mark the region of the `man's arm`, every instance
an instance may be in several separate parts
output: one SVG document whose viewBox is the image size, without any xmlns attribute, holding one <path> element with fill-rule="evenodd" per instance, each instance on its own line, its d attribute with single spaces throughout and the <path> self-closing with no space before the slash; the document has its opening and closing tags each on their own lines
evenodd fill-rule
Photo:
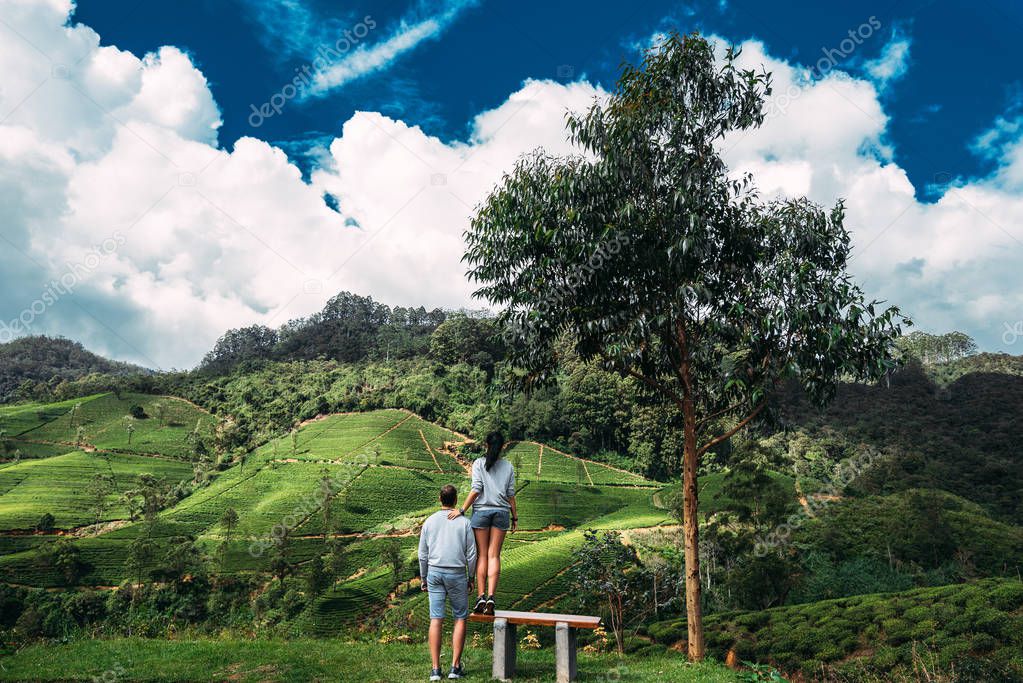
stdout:
<svg viewBox="0 0 1023 683">
<path fill-rule="evenodd" d="M 465 554 L 470 585 L 476 575 L 477 557 L 477 551 L 474 533 L 470 524 L 466 522 L 465 527 L 465 539 L 466 549 Z"/>
<path fill-rule="evenodd" d="M 423 525 L 420 536 L 418 552 L 418 556 L 423 590 L 427 590 L 427 579 L 428 569 L 429 549 L 428 532 L 426 524 Z"/>
</svg>

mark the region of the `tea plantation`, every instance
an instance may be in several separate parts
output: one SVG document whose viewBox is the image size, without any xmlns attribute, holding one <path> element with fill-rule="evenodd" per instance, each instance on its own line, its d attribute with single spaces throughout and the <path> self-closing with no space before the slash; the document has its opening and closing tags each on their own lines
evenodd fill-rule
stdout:
<svg viewBox="0 0 1023 683">
<path fill-rule="evenodd" d="M 102 394 L 55 404 L 33 404 L 1 408 L 8 456 L 0 465 L 0 577 L 13 589 L 95 589 L 110 596 L 107 610 L 129 612 L 116 597 L 140 575 L 158 576 L 183 548 L 194 546 L 215 570 L 219 585 L 275 595 L 273 607 L 258 617 L 287 637 L 340 637 L 369 631 L 389 639 L 425 632 L 429 607 L 414 574 L 418 525 L 436 508 L 437 489 L 449 482 L 466 495 L 472 456 L 465 437 L 399 409 L 319 416 L 243 455 L 237 453 L 202 471 L 194 443 L 211 438 L 217 420 L 186 401 L 165 397 Z M 866 595 L 751 612 L 716 613 L 708 617 L 708 644 L 714 657 L 766 663 L 809 679 L 882 680 L 891 672 L 907 675 L 923 662 L 946 667 L 962 661 L 988 663 L 975 680 L 1011 680 L 1023 667 L 1023 589 L 1017 580 L 989 579 L 885 595 Z M 506 540 L 498 602 L 510 609 L 560 611 L 573 609 L 572 553 L 583 544 L 585 529 L 631 530 L 641 536 L 672 527 L 678 489 L 535 442 L 513 442 L 505 454 L 517 471 L 519 529 Z M 864 552 L 858 545 L 884 546 L 887 526 L 859 522 L 909 514 L 916 502 L 908 494 L 836 502 L 827 520 L 810 520 L 797 539 L 833 549 L 836 557 Z M 953 535 L 973 530 L 975 566 L 994 570 L 1021 554 L 1018 529 L 999 523 L 973 524 L 977 506 L 948 495 L 937 502 Z M 626 651 L 664 659 L 685 635 L 685 623 L 675 620 L 638 628 L 626 641 Z M 702 477 L 700 511 L 708 516 L 727 505 L 721 472 Z M 302 587 L 311 567 L 330 561 L 335 579 L 307 598 Z M 131 501 L 148 485 L 161 489 L 160 509 L 148 514 Z M 772 479 L 794 506 L 797 494 L 793 478 L 771 472 Z M 39 671 L 31 650 L 13 660 L 16 671 Z M 485 639 L 486 628 L 473 625 L 470 632 Z M 67 552 L 73 552 L 73 578 L 68 572 Z"/>
</svg>

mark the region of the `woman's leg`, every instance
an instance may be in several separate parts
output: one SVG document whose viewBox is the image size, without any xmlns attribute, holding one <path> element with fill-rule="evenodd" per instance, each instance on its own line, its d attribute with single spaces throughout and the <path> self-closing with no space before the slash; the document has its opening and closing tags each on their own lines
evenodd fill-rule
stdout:
<svg viewBox="0 0 1023 683">
<path fill-rule="evenodd" d="M 478 596 L 484 596 L 486 586 L 485 586 L 488 573 L 488 561 L 487 550 L 490 544 L 491 528 L 473 528 L 476 541 L 477 555 L 476 585 Z"/>
<path fill-rule="evenodd" d="M 496 594 L 497 587 L 500 573 L 500 554 L 507 531 L 493 527 L 490 534 L 489 545 L 487 546 L 487 557 L 486 568 L 489 586 L 488 595 L 492 596 Z"/>
</svg>

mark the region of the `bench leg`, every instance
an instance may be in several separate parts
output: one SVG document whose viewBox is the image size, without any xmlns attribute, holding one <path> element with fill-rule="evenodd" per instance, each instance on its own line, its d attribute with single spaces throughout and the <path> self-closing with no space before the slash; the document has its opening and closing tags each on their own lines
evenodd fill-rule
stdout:
<svg viewBox="0 0 1023 683">
<path fill-rule="evenodd" d="M 500 618 L 494 621 L 493 665 L 492 670 L 492 677 L 502 681 L 511 680 L 515 673 L 516 665 L 517 628 L 515 624 L 508 623 L 506 619 Z"/>
<path fill-rule="evenodd" d="M 556 627 L 556 676 L 557 683 L 569 683 L 575 680 L 577 675 L 576 660 L 576 629 L 563 622 L 557 622 Z"/>
</svg>

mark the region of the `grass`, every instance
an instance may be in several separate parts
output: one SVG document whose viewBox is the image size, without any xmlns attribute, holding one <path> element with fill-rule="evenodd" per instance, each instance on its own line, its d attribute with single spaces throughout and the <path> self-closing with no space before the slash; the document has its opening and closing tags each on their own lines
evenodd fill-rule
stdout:
<svg viewBox="0 0 1023 683">
<path fill-rule="evenodd" d="M 735 649 L 741 659 L 772 663 L 784 670 L 817 677 L 823 671 L 836 676 L 832 680 L 862 680 L 875 676 L 894 680 L 912 674 L 915 653 L 926 652 L 940 670 L 979 671 L 977 680 L 1018 680 L 1023 677 L 1023 583 L 1015 579 L 986 579 L 971 583 L 919 589 L 897 593 L 864 595 L 776 608 L 757 612 L 739 612 L 710 615 L 705 621 L 708 652 L 722 658 L 729 649 Z M 683 619 L 652 624 L 647 631 L 659 642 L 667 646 L 685 638 L 686 626 Z"/>
<path fill-rule="evenodd" d="M 76 641 L 58 645 L 33 645 L 0 660 L 0 681 L 83 681 L 98 680 L 165 681 L 207 681 L 220 680 L 264 682 L 361 681 L 368 683 L 426 680 L 429 674 L 429 656 L 425 644 L 384 644 L 327 640 L 171 640 L 121 639 Z M 602 681 L 689 683 L 726 683 L 740 680 L 734 672 L 713 663 L 689 665 L 681 655 L 671 652 L 619 658 L 614 655 L 579 652 L 579 682 Z M 553 649 L 529 650 L 519 648 L 516 681 L 531 683 L 553 680 L 554 664 Z M 471 680 L 489 681 L 491 658 L 489 646 L 468 646 L 463 659 Z M 443 655 L 450 657 L 448 646 Z"/>
<path fill-rule="evenodd" d="M 74 452 L 65 455 L 35 460 L 25 460 L 0 470 L 0 529 L 32 529 L 45 512 L 54 515 L 56 527 L 66 529 L 95 522 L 94 499 L 89 490 L 89 482 L 95 475 L 113 473 L 117 488 L 106 496 L 107 511 L 102 516 L 103 520 L 118 519 L 128 514 L 118 500 L 119 492 L 127 490 L 139 474 L 146 473 L 174 482 L 192 476 L 191 466 L 182 462 L 141 456 Z"/>
<path fill-rule="evenodd" d="M 454 483 L 465 497 L 469 487 L 465 468 L 451 453 L 450 445 L 464 442 L 461 436 L 401 410 L 378 410 L 365 413 L 337 414 L 314 420 L 250 453 L 244 466 L 237 464 L 213 474 L 213 480 L 161 514 L 153 528 L 138 522 L 73 542 L 85 567 L 78 583 L 87 586 L 116 586 L 127 577 L 123 563 L 130 543 L 145 532 L 161 545 L 171 536 L 194 535 L 219 568 L 227 572 L 266 572 L 271 554 L 250 554 L 251 542 L 268 537 L 277 524 L 292 528 L 288 560 L 299 565 L 324 552 L 321 477 L 345 483 L 331 500 L 330 533 L 359 537 L 345 538 L 344 576 L 357 577 L 333 587 L 296 620 L 294 633 L 335 634 L 339 628 L 385 610 L 394 581 L 383 558 L 384 545 L 397 542 L 408 559 L 400 580 L 412 579 L 417 525 L 437 508 L 436 494 L 442 484 Z M 670 519 L 654 502 L 656 487 L 647 480 L 544 447 L 541 461 L 539 443 L 515 443 L 507 456 L 520 470 L 518 502 L 521 534 L 510 536 L 504 558 L 503 604 L 527 608 L 553 604 L 568 591 L 564 570 L 582 537 L 579 528 L 630 528 L 663 524 Z M 7 465 L 0 470 L 0 529 L 31 528 L 45 511 L 55 515 L 60 528 L 93 522 L 92 502 L 83 484 L 110 462 L 121 490 L 143 469 L 171 481 L 191 475 L 190 465 L 179 460 L 113 453 L 108 455 L 77 453 Z M 124 417 L 133 404 L 141 406 L 150 417 L 137 421 L 131 447 L 174 455 L 186 452 L 188 429 L 175 411 L 178 407 L 194 416 L 197 411 L 184 401 L 128 394 L 119 399 L 108 393 L 82 402 L 72 421 L 67 404 L 51 410 L 51 419 L 29 431 L 33 438 L 63 440 L 81 424 L 89 444 L 112 449 L 128 448 Z M 46 541 L 27 536 L 0 536 L 0 571 L 14 583 L 53 589 L 64 584 L 60 572 L 38 560 Z M 415 593 L 396 599 L 383 617 L 387 623 L 411 614 L 425 618 L 426 601 Z M 240 517 L 229 544 L 222 548 L 226 533 L 219 521 L 229 507 Z M 125 518 L 127 512 L 112 498 L 105 519 Z M 157 403 L 162 405 L 163 422 L 157 418 Z M 164 550 L 154 552 L 154 567 Z"/>
<path fill-rule="evenodd" d="M 600 463 L 580 459 L 547 446 L 542 446 L 536 442 L 522 441 L 513 443 L 503 456 L 515 466 L 517 483 L 520 485 L 526 481 L 543 481 L 592 486 L 609 485 L 653 486 L 653 484 L 639 475 L 622 471 Z"/>
<path fill-rule="evenodd" d="M 22 403 L 10 405 L 0 405 L 0 428 L 6 431 L 8 437 L 16 437 L 39 427 L 62 416 L 72 409 L 77 404 L 84 405 L 95 399 L 100 398 L 103 394 L 95 395 L 47 404 L 35 402 Z"/>
<path fill-rule="evenodd" d="M 78 427 L 84 428 L 84 443 L 99 449 L 138 453 L 154 453 L 183 458 L 191 458 L 192 448 L 188 435 L 196 429 L 207 438 L 212 433 L 214 417 L 182 399 L 138 394 L 124 394 L 119 398 L 112 394 L 106 394 L 83 402 L 77 410 L 70 410 L 21 436 L 32 440 L 71 444 L 78 443 Z M 140 406 L 147 417 L 140 419 L 130 418 L 132 406 Z M 135 428 L 129 440 L 129 423 Z"/>
</svg>

